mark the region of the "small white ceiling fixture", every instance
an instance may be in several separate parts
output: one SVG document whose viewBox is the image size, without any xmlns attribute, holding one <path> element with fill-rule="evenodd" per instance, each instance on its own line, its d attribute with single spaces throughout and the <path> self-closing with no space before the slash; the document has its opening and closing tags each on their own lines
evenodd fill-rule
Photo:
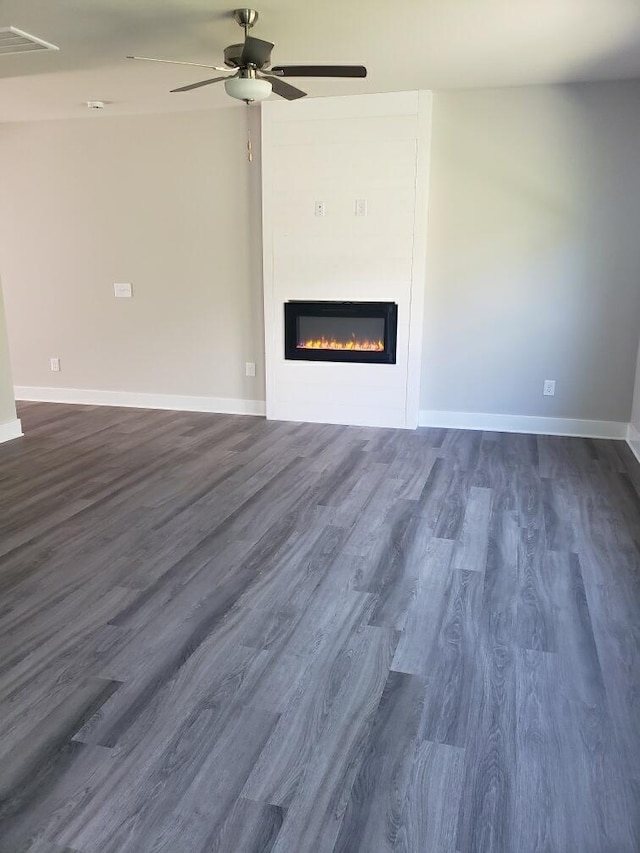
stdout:
<svg viewBox="0 0 640 853">
<path fill-rule="evenodd" d="M 103 109 L 105 105 L 105 101 L 95 100 L 91 100 L 86 102 L 87 108 L 91 110 L 99 110 Z"/>
<path fill-rule="evenodd" d="M 245 76 L 241 70 L 240 76 L 233 77 L 225 81 L 224 85 L 226 93 L 231 97 L 250 103 L 256 101 L 260 101 L 268 98 L 272 91 L 272 84 L 267 80 L 259 79 L 255 76 Z"/>
<path fill-rule="evenodd" d="M 0 28 L 0 55 L 4 55 L 49 50 L 58 51 L 59 47 L 14 27 L 10 27 Z"/>
</svg>

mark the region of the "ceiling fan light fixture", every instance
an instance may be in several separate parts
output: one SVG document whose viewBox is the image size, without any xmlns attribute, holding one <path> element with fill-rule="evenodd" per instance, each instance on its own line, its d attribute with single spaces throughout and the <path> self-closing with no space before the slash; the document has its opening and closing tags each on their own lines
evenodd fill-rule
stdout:
<svg viewBox="0 0 640 853">
<path fill-rule="evenodd" d="M 272 86 L 269 81 L 252 77 L 234 77 L 225 81 L 224 85 L 227 94 L 232 97 L 241 100 L 249 102 L 254 101 L 261 101 L 269 97 L 272 91 Z"/>
</svg>

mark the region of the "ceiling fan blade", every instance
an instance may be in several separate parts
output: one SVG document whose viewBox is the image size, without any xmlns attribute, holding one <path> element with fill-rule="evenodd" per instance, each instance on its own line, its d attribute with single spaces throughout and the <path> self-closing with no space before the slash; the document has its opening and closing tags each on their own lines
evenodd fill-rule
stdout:
<svg viewBox="0 0 640 853">
<path fill-rule="evenodd" d="M 280 76 L 330 77 L 355 78 L 363 78 L 367 76 L 367 71 L 364 66 L 354 65 L 343 66 L 333 65 L 316 66 L 306 65 L 290 65 L 286 66 L 276 66 L 270 69 L 270 73 Z"/>
<path fill-rule="evenodd" d="M 250 64 L 260 68 L 268 62 L 274 45 L 269 42 L 249 36 L 247 36 L 244 43 L 243 51 L 241 57 L 241 64 L 244 66 Z"/>
<path fill-rule="evenodd" d="M 173 64 L 190 66 L 207 68 L 212 70 L 223 71 L 232 70 L 222 66 L 214 66 L 197 63 L 181 61 L 177 61 L 154 58 L 137 56 L 127 56 L 126 59 L 133 60 L 138 60 L 156 62 L 168 64 Z"/>
<path fill-rule="evenodd" d="M 267 79 L 272 85 L 272 89 L 274 93 L 288 100 L 295 100 L 306 96 L 307 93 L 287 83 L 280 78 L 269 75 L 262 75 L 260 79 Z"/>
<path fill-rule="evenodd" d="M 219 82 L 230 79 L 229 77 L 218 77 L 209 79 L 190 84 L 171 90 L 172 93 L 189 91 L 194 89 Z"/>
</svg>

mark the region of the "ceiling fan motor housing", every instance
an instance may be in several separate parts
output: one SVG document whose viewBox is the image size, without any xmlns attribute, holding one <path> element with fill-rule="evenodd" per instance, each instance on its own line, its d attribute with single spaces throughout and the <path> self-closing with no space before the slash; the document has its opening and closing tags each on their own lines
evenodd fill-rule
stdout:
<svg viewBox="0 0 640 853">
<path fill-rule="evenodd" d="M 242 68 L 244 65 L 242 58 L 245 47 L 244 43 L 230 45 L 224 49 L 224 64 L 231 68 Z M 270 53 L 268 59 L 260 64 L 254 63 L 249 63 L 254 67 L 261 69 L 269 65 L 270 61 Z"/>
</svg>

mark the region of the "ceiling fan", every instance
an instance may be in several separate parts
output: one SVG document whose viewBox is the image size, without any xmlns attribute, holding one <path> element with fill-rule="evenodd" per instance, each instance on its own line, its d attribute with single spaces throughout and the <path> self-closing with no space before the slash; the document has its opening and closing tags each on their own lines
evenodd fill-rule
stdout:
<svg viewBox="0 0 640 853">
<path fill-rule="evenodd" d="M 303 91 L 280 78 L 296 76 L 317 77 L 364 78 L 367 74 L 366 67 L 359 65 L 287 65 L 271 66 L 271 54 L 274 44 L 248 35 L 249 31 L 257 22 L 259 15 L 255 9 L 241 8 L 233 11 L 234 20 L 244 29 L 244 42 L 228 46 L 224 51 L 224 66 L 213 66 L 194 63 L 128 55 L 127 59 L 140 60 L 201 67 L 223 72 L 236 72 L 229 76 L 220 76 L 179 87 L 171 92 L 183 92 L 224 81 L 226 93 L 232 97 L 250 103 L 267 98 L 272 92 L 288 100 L 297 100 L 307 94 Z"/>
</svg>

